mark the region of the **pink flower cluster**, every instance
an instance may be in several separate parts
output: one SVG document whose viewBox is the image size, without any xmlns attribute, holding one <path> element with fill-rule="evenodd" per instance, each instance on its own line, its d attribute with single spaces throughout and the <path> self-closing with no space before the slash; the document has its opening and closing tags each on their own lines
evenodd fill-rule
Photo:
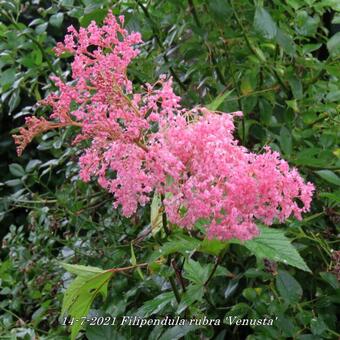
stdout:
<svg viewBox="0 0 340 340">
<path fill-rule="evenodd" d="M 127 76 L 127 66 L 139 53 L 135 46 L 141 42 L 140 33 L 129 33 L 123 28 L 124 18 L 120 16 L 118 22 L 110 12 L 101 28 L 92 22 L 87 29 L 81 28 L 78 32 L 71 26 L 63 44 L 59 42 L 55 50 L 58 55 L 68 51 L 74 55 L 72 66 L 72 81 L 66 84 L 58 78 L 53 78 L 60 91 L 51 95 L 42 103 L 52 107 L 51 121 L 41 120 L 45 132 L 49 127 L 72 125 L 82 127 L 74 142 L 88 141 L 79 162 L 81 179 L 87 182 L 96 177 L 101 186 L 113 194 L 115 207 L 121 206 L 124 216 L 130 216 L 137 211 L 138 205 L 145 206 L 155 191 L 165 196 L 163 203 L 169 222 L 190 230 L 198 220 L 205 220 L 208 237 L 223 239 L 237 238 L 243 240 L 250 239 L 258 234 L 257 221 L 270 225 L 276 221 L 283 221 L 293 214 L 301 220 L 301 213 L 309 210 L 314 186 L 310 183 L 306 184 L 295 169 L 290 169 L 287 163 L 279 157 L 278 153 L 266 148 L 264 153 L 257 155 L 240 146 L 233 136 L 234 129 L 233 118 L 243 114 L 239 112 L 231 114 L 212 112 L 204 108 L 185 109 L 180 106 L 180 98 L 173 93 L 172 80 L 162 76 L 154 85 L 146 84 L 137 91 Z M 36 130 L 22 129 L 20 134 L 28 137 L 24 140 L 16 136 L 20 152 L 36 133 L 38 118 L 32 118 Z"/>
</svg>

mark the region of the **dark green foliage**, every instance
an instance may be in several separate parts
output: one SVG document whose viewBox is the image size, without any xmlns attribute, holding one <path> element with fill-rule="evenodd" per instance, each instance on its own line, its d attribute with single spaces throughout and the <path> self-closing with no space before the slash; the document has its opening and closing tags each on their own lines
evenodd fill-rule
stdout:
<svg viewBox="0 0 340 340">
<path fill-rule="evenodd" d="M 2 244 L 0 266 L 0 339 L 69 339 L 68 330 L 62 324 L 61 310 L 63 294 L 72 277 L 60 265 L 60 261 L 105 269 L 150 263 L 150 268 L 115 274 L 109 285 L 106 300 L 96 297 L 90 311 L 91 315 L 114 316 L 133 315 L 147 317 L 171 315 L 184 318 L 203 317 L 224 319 L 220 326 L 146 326 L 138 329 L 133 326 L 88 326 L 85 331 L 87 339 L 196 339 L 200 337 L 220 339 L 338 339 L 340 331 L 336 318 L 340 301 L 338 240 L 340 220 L 340 153 L 339 142 L 340 63 L 340 6 L 338 0 L 236 1 L 228 0 L 121 1 L 71 0 L 41 1 L 0 0 L 0 193 L 0 217 Z M 129 70 L 131 78 L 137 84 L 155 80 L 162 72 L 173 76 L 177 93 L 183 97 L 183 106 L 206 105 L 225 112 L 243 110 L 244 116 L 237 128 L 238 138 L 243 145 L 258 152 L 267 144 L 276 150 L 316 186 L 312 212 L 305 215 L 302 221 L 291 220 L 284 225 L 276 225 L 260 239 L 241 245 L 234 241 L 228 244 L 201 242 L 176 228 L 168 238 L 150 207 L 142 209 L 129 221 L 112 208 L 112 197 L 95 185 L 84 184 L 79 180 L 76 160 L 80 153 L 71 143 L 73 131 L 69 129 L 46 133 L 28 147 L 22 158 L 17 158 L 10 133 L 23 124 L 27 114 L 45 115 L 34 104 L 54 88 L 48 77 L 53 73 L 69 80 L 69 58 L 57 59 L 52 50 L 56 42 L 61 40 L 68 25 L 85 26 L 92 20 L 101 22 L 110 7 L 115 14 L 125 14 L 128 29 L 140 31 L 145 42 L 141 47 L 142 53 Z M 274 319 L 273 326 L 230 325 L 227 321 L 236 316 L 240 318 Z M 180 302 L 172 291 L 170 282 L 175 283 L 180 295 Z M 280 237 L 273 242 L 262 239 Z M 205 226 L 203 221 L 193 233 Z M 165 260 L 165 256 L 171 256 L 171 262 Z"/>
</svg>

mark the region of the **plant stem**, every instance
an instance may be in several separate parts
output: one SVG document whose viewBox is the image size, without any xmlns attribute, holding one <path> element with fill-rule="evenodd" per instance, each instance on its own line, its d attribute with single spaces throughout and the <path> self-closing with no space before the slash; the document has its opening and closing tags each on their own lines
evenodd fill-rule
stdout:
<svg viewBox="0 0 340 340">
<path fill-rule="evenodd" d="M 227 249 L 223 250 L 221 254 L 217 257 L 213 268 L 208 278 L 204 284 L 204 286 L 207 286 L 213 277 L 216 271 L 218 266 L 223 260 L 227 253 Z"/>
<path fill-rule="evenodd" d="M 176 300 L 178 304 L 180 303 L 181 299 L 176 283 L 175 279 L 171 276 L 169 278 L 170 284 L 175 296 Z M 169 236 L 171 232 L 168 227 L 167 222 L 167 218 L 166 214 L 165 209 L 163 209 L 162 218 L 163 227 L 167 236 Z M 181 283 L 183 280 L 179 271 L 178 273 L 172 264 L 172 260 L 171 255 L 170 253 L 167 257 L 167 265 L 170 266 L 171 264 L 176 274 L 177 273 L 181 277 Z M 164 199 L 164 195 L 161 195 L 161 199 L 163 207 L 164 207 L 164 202 L 163 204 Z"/>
</svg>

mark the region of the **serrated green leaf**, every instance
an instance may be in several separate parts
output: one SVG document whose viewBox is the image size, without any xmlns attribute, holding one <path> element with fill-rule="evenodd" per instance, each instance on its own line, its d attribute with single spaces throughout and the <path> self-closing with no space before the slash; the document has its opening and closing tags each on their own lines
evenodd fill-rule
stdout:
<svg viewBox="0 0 340 340">
<path fill-rule="evenodd" d="M 286 271 L 280 270 L 278 271 L 278 275 L 276 278 L 276 287 L 279 293 L 284 300 L 289 303 L 297 303 L 300 299 L 302 296 L 303 291 L 300 285 L 293 276 L 292 276 Z"/>
<path fill-rule="evenodd" d="M 184 266 L 184 271 L 183 276 L 187 279 L 197 284 L 202 285 L 206 282 L 212 269 L 212 264 L 201 265 L 198 261 L 195 261 L 191 259 L 189 259 L 185 261 Z"/>
<path fill-rule="evenodd" d="M 75 319 L 71 327 L 71 340 L 75 339 L 77 335 L 82 327 L 81 322 L 82 322 L 81 318 L 86 317 L 93 302 L 97 295 L 102 295 L 105 300 L 107 293 L 107 288 L 109 280 L 111 279 L 114 273 L 110 271 L 106 271 L 99 268 L 80 265 L 71 265 L 63 262 L 62 265 L 67 271 L 77 275 L 65 292 L 64 295 L 61 315 L 68 315 Z"/>
<path fill-rule="evenodd" d="M 217 256 L 218 255 L 222 252 L 221 251 L 229 247 L 229 243 L 225 241 L 222 241 L 214 239 L 208 240 L 210 239 L 204 239 L 201 244 L 198 250 L 198 251 L 209 254 Z"/>
<path fill-rule="evenodd" d="M 284 235 L 283 231 L 271 228 L 259 226 L 260 232 L 260 236 L 248 241 L 244 242 L 244 244 L 256 257 L 261 258 L 265 258 L 290 265 L 305 271 L 311 272 L 307 265 L 297 251 L 295 247 L 291 244 L 289 239 Z"/>
</svg>

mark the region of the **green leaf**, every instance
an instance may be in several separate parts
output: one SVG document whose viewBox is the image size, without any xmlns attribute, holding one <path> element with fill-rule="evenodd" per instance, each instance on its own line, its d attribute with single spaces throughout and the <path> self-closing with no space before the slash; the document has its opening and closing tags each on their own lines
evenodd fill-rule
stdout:
<svg viewBox="0 0 340 340">
<path fill-rule="evenodd" d="M 314 335 L 319 336 L 323 335 L 328 328 L 326 324 L 321 317 L 317 317 L 319 318 L 312 318 L 310 322 L 310 325 L 311 331 Z"/>
<path fill-rule="evenodd" d="M 125 337 L 122 336 L 116 331 L 114 326 L 106 326 L 108 325 L 102 326 L 96 326 L 88 325 L 86 329 L 86 338 L 89 340 L 113 340 L 111 339 L 120 340 L 125 340 Z"/>
<path fill-rule="evenodd" d="M 96 267 L 80 265 L 74 265 L 61 262 L 63 263 L 60 263 L 61 266 L 70 273 L 77 275 L 86 277 L 89 276 L 104 272 L 105 271 L 101 269 Z"/>
<path fill-rule="evenodd" d="M 43 162 L 40 160 L 36 160 L 37 159 L 33 160 L 30 160 L 26 166 L 25 170 L 26 172 L 30 172 L 34 170 L 37 166 L 38 166 Z"/>
<path fill-rule="evenodd" d="M 327 48 L 332 57 L 339 55 L 340 53 L 340 32 L 338 32 L 332 36 L 328 41 L 327 44 Z"/>
<path fill-rule="evenodd" d="M 194 302 L 198 301 L 202 301 L 204 293 L 204 289 L 203 285 L 192 284 L 187 287 L 187 291 L 183 293 L 181 297 L 181 301 L 177 309 L 176 313 L 179 314 L 183 312 L 187 307 L 191 306 Z"/>
<path fill-rule="evenodd" d="M 245 303 L 238 303 L 231 308 L 229 312 L 227 312 L 224 318 L 224 323 L 227 324 L 231 325 L 230 318 L 236 317 L 241 318 L 248 314 L 249 311 L 251 311 L 251 309 L 249 305 Z"/>
<path fill-rule="evenodd" d="M 245 242 L 244 245 L 257 257 L 261 259 L 266 258 L 279 262 L 282 262 L 308 272 L 312 272 L 310 270 L 295 248 L 290 242 L 288 238 L 284 235 L 283 231 L 270 228 L 266 227 L 258 226 L 261 232 L 259 236 L 251 240 Z"/>
<path fill-rule="evenodd" d="M 335 174 L 335 173 L 330 170 L 320 170 L 314 172 L 319 175 L 322 178 L 328 182 L 334 184 L 338 186 L 340 186 L 340 177 Z"/>
<path fill-rule="evenodd" d="M 101 294 L 105 299 L 107 295 L 107 288 L 109 280 L 111 279 L 114 273 L 111 271 L 107 271 L 94 267 L 78 265 L 71 265 L 63 262 L 62 265 L 68 272 L 78 275 L 77 276 L 68 287 L 64 294 L 61 315 L 68 315 L 74 318 L 75 320 L 71 328 L 71 340 L 75 339 L 81 328 L 82 317 L 86 317 L 93 302 L 96 297 Z"/>
<path fill-rule="evenodd" d="M 288 55 L 293 56 L 295 55 L 296 51 L 296 46 L 291 36 L 284 32 L 280 29 L 277 29 L 276 40 L 277 42 L 280 46 Z"/>
<path fill-rule="evenodd" d="M 230 91 L 223 93 L 216 97 L 210 104 L 206 105 L 206 106 L 209 110 L 214 111 L 218 109 L 223 103 L 228 96 L 230 96 L 230 94 L 235 90 L 230 90 Z"/>
<path fill-rule="evenodd" d="M 294 98 L 299 100 L 303 98 L 303 89 L 301 80 L 295 77 L 290 77 L 288 80 L 290 87 L 291 87 Z"/>
<path fill-rule="evenodd" d="M 36 34 L 40 34 L 46 31 L 48 24 L 46 21 L 45 23 L 41 24 L 37 26 L 36 26 L 35 30 Z"/>
<path fill-rule="evenodd" d="M 131 244 L 131 256 L 130 261 L 132 265 L 137 265 L 137 262 L 136 257 L 134 251 L 132 241 Z M 140 268 L 141 267 L 136 267 L 137 272 L 142 280 L 144 280 L 144 277 L 142 272 Z"/>
<path fill-rule="evenodd" d="M 21 98 L 20 97 L 20 89 L 18 89 L 14 91 L 11 96 L 8 103 L 9 107 L 9 114 L 11 114 L 17 107 L 20 103 Z"/>
<path fill-rule="evenodd" d="M 276 36 L 277 32 L 277 26 L 276 24 L 269 13 L 262 7 L 256 7 L 254 19 L 254 29 L 259 33 L 265 38 L 268 39 L 272 39 Z"/>
<path fill-rule="evenodd" d="M 13 176 L 21 178 L 22 177 L 25 175 L 25 171 L 23 167 L 19 164 L 15 163 L 9 165 L 9 170 L 10 172 Z"/>
<path fill-rule="evenodd" d="M 295 29 L 298 34 L 305 36 L 313 36 L 316 32 L 320 22 L 320 18 L 316 15 L 312 17 L 308 15 L 307 11 L 303 10 L 299 10 L 297 14 L 295 19 L 296 23 Z"/>
<path fill-rule="evenodd" d="M 161 195 L 156 192 L 155 192 L 152 200 L 151 207 L 151 216 L 150 220 L 151 228 L 153 236 L 162 229 L 163 225 L 162 214 L 162 208 Z"/>
<path fill-rule="evenodd" d="M 105 9 L 100 9 L 98 8 L 85 15 L 80 18 L 79 22 L 82 27 L 86 27 L 91 23 L 89 22 L 94 21 L 98 24 L 100 24 L 103 20 L 107 14 L 107 10 Z"/>
<path fill-rule="evenodd" d="M 191 260 L 193 259 L 189 259 L 185 261 L 184 266 L 184 272 L 183 276 L 187 279 L 199 285 L 203 285 L 207 280 L 209 276 L 211 269 L 212 265 L 205 265 L 204 267 L 197 261 Z"/>
<path fill-rule="evenodd" d="M 179 325 L 181 326 L 176 326 L 168 329 L 161 335 L 160 339 L 165 340 L 177 340 L 183 337 L 187 334 L 191 332 L 200 328 L 202 328 L 200 326 L 192 325 Z"/>
<path fill-rule="evenodd" d="M 297 303 L 300 299 L 302 296 L 303 291 L 300 285 L 287 271 L 279 270 L 276 279 L 276 287 L 279 293 L 284 300 L 289 303 Z"/>
<path fill-rule="evenodd" d="M 187 237 L 183 235 L 180 236 L 176 235 L 178 236 L 173 236 L 169 241 L 164 244 L 152 254 L 151 255 L 149 259 L 149 262 L 153 262 L 159 258 L 163 256 L 166 256 L 170 254 L 178 252 L 185 256 L 187 256 L 192 252 L 197 249 L 200 245 L 200 241 L 191 237 Z"/>
<path fill-rule="evenodd" d="M 172 291 L 170 292 L 166 292 L 161 294 L 157 296 L 151 300 L 145 302 L 142 307 L 140 307 L 137 311 L 137 315 L 146 318 L 161 311 L 164 307 L 171 303 L 171 301 L 174 299 L 174 295 Z"/>
<path fill-rule="evenodd" d="M 338 191 L 334 193 L 324 192 L 320 192 L 319 195 L 320 198 L 327 198 L 337 203 L 340 203 L 340 191 Z"/>
<path fill-rule="evenodd" d="M 334 289 L 338 289 L 340 286 L 339 282 L 334 274 L 333 274 L 329 272 L 321 272 L 319 273 L 323 280 L 331 285 Z"/>
<path fill-rule="evenodd" d="M 15 78 L 16 70 L 12 68 L 10 69 L 8 69 L 1 73 L 0 81 L 0 85 L 3 87 L 10 85 L 14 82 Z"/>
<path fill-rule="evenodd" d="M 289 131 L 286 127 L 283 126 L 280 131 L 280 135 L 279 140 L 282 151 L 287 155 L 290 156 L 292 151 L 292 139 L 291 135 Z"/>
<path fill-rule="evenodd" d="M 49 23 L 53 26 L 57 28 L 58 28 L 62 25 L 64 18 L 64 13 L 59 13 L 61 12 L 57 13 L 51 16 L 49 20 Z"/>
<path fill-rule="evenodd" d="M 207 3 L 210 11 L 211 11 L 215 18 L 224 23 L 226 19 L 232 15 L 232 10 L 228 2 L 223 0 L 209 0 Z"/>
<path fill-rule="evenodd" d="M 212 255 L 214 255 L 216 256 L 220 254 L 222 250 L 223 250 L 229 247 L 229 243 L 227 242 L 214 239 L 208 240 L 210 239 L 204 239 L 201 244 L 198 250 L 198 251 Z"/>
</svg>

